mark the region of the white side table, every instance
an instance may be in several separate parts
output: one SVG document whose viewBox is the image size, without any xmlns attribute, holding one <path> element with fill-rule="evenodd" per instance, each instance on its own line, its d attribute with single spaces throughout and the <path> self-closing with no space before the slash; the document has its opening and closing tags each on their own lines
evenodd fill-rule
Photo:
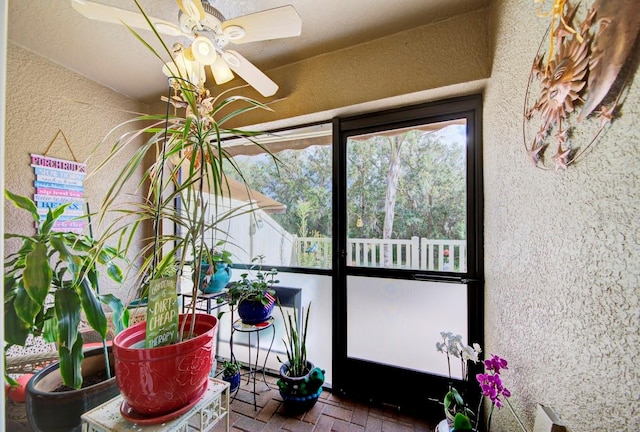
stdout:
<svg viewBox="0 0 640 432">
<path fill-rule="evenodd" d="M 229 383 L 213 378 L 209 378 L 210 382 L 206 392 L 197 404 L 187 412 L 165 423 L 144 425 L 133 423 L 123 418 L 120 412 L 120 407 L 123 399 L 120 395 L 85 413 L 81 417 L 84 422 L 83 429 L 86 432 L 137 431 L 151 432 L 164 431 L 168 432 L 209 431 L 222 419 L 226 422 L 225 430 L 229 432 Z"/>
</svg>

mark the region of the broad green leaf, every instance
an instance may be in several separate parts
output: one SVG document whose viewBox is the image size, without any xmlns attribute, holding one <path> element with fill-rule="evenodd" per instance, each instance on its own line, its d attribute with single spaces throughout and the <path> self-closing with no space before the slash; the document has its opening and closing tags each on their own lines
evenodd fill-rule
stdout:
<svg viewBox="0 0 640 432">
<path fill-rule="evenodd" d="M 77 293 L 72 288 L 59 288 L 55 293 L 55 315 L 58 321 L 58 344 L 59 348 L 65 348 L 69 351 L 73 347 L 78 337 L 78 329 L 80 322 L 81 303 Z"/>
<path fill-rule="evenodd" d="M 25 268 L 23 274 L 23 282 L 26 292 L 33 301 L 39 304 L 43 304 L 49 291 L 53 273 L 49 263 L 49 258 L 47 255 L 47 248 L 45 244 L 39 242 L 34 245 L 33 250 L 26 255 Z"/>
<path fill-rule="evenodd" d="M 112 294 L 98 296 L 99 300 L 104 304 L 110 307 L 112 314 L 111 318 L 113 322 L 115 329 L 116 335 L 128 326 L 128 310 L 124 308 L 122 302 Z"/>
<path fill-rule="evenodd" d="M 61 260 L 69 262 L 70 260 L 70 253 L 67 248 L 63 239 L 59 237 L 55 236 L 51 236 L 50 241 L 53 248 L 59 253 L 59 257 Z"/>
<path fill-rule="evenodd" d="M 81 364 L 83 357 L 83 341 L 79 334 L 70 350 L 69 349 L 60 345 L 58 353 L 59 354 L 60 372 L 63 381 L 65 385 L 78 389 L 81 387 L 82 383 Z"/>
<path fill-rule="evenodd" d="M 107 320 L 98 298 L 87 278 L 83 278 L 78 287 L 78 290 L 82 307 L 89 325 L 100 335 L 102 339 L 106 339 L 107 331 L 108 331 Z"/>
<path fill-rule="evenodd" d="M 4 334 L 6 342 L 12 345 L 19 345 L 24 346 L 31 327 L 30 324 L 20 319 L 15 310 L 14 305 L 14 301 L 10 301 L 4 303 Z"/>
<path fill-rule="evenodd" d="M 58 218 L 62 215 L 64 211 L 71 203 L 65 203 L 53 209 L 49 208 L 46 216 L 44 221 L 40 224 L 40 228 L 39 230 L 41 234 L 49 234 L 54 225 Z"/>
<path fill-rule="evenodd" d="M 123 283 L 123 273 L 120 267 L 113 263 L 114 262 L 110 262 L 107 264 L 107 273 L 110 278 L 115 281 L 119 283 Z"/>
<path fill-rule="evenodd" d="M 459 413 L 457 413 L 454 418 L 454 430 L 457 431 L 468 431 L 472 430 L 472 425 L 468 417 L 463 414 Z"/>
<path fill-rule="evenodd" d="M 14 305 L 15 311 L 21 320 L 33 326 L 36 317 L 42 308 L 44 304 L 34 302 L 23 287 L 19 287 L 16 293 L 15 301 Z"/>
<path fill-rule="evenodd" d="M 54 316 L 44 321 L 43 330 L 43 337 L 46 342 L 53 343 L 57 343 L 57 320 Z"/>
<path fill-rule="evenodd" d="M 5 189 L 5 197 L 11 201 L 16 207 L 21 208 L 28 211 L 32 216 L 35 222 L 39 223 L 40 216 L 39 215 L 36 206 L 32 200 L 26 197 L 15 194 Z"/>
</svg>

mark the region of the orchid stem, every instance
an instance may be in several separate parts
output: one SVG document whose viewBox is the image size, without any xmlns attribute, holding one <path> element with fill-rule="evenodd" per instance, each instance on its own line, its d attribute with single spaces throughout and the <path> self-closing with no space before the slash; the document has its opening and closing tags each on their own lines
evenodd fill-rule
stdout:
<svg viewBox="0 0 640 432">
<path fill-rule="evenodd" d="M 523 432 L 528 432 L 524 425 L 514 410 L 509 401 L 506 397 L 505 400 L 505 401 L 507 405 L 514 417 L 518 423 Z"/>
</svg>

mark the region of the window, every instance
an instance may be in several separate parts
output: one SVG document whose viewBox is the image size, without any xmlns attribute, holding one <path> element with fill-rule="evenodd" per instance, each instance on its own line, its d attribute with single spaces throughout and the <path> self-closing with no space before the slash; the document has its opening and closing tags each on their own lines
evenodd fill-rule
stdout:
<svg viewBox="0 0 640 432">
<path fill-rule="evenodd" d="M 330 122 L 278 132 L 272 132 L 255 138 L 255 143 L 243 141 L 225 143 L 225 148 L 233 157 L 234 162 L 245 176 L 244 180 L 250 189 L 233 194 L 234 197 L 244 195 L 243 201 L 250 201 L 257 205 L 256 211 L 235 217 L 227 222 L 230 233 L 228 240 L 236 262 L 249 264 L 256 256 L 264 256 L 263 262 L 264 266 L 297 267 L 330 269 L 332 254 L 332 127 Z M 231 168 L 226 170 L 229 176 L 242 185 L 242 178 Z"/>
</svg>

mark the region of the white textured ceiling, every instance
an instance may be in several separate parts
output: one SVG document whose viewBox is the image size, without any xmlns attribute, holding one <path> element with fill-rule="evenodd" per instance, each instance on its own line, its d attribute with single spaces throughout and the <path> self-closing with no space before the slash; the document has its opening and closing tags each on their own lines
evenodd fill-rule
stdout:
<svg viewBox="0 0 640 432">
<path fill-rule="evenodd" d="M 123 26 L 89 20 L 74 10 L 70 0 L 9 0 L 9 41 L 45 57 L 125 95 L 149 103 L 157 101 L 160 94 L 166 93 L 166 79 L 161 72 L 162 61 L 155 57 Z M 289 4 L 294 6 L 302 20 L 302 35 L 298 37 L 245 44 L 232 47 L 268 74 L 269 69 L 361 43 L 427 24 L 486 6 L 491 0 L 211 0 L 211 4 L 219 10 L 227 19 Z M 177 23 L 178 8 L 174 0 L 138 0 L 148 15 Z M 136 11 L 134 0 L 94 0 L 100 3 Z M 179 39 L 167 37 L 169 46 Z M 149 41 L 154 37 L 149 33 Z"/>
</svg>

